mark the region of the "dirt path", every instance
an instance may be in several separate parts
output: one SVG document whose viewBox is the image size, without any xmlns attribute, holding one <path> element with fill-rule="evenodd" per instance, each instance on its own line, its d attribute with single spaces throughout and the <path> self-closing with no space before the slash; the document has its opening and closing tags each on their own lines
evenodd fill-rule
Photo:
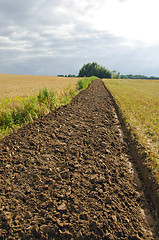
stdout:
<svg viewBox="0 0 159 240">
<path fill-rule="evenodd" d="M 145 201 L 141 187 L 134 182 L 134 172 L 131 171 L 132 167 L 129 161 L 129 157 L 127 147 L 123 140 L 118 120 L 114 112 L 114 108 L 111 100 L 101 80 L 95 80 L 87 89 L 74 98 L 70 104 L 50 114 L 23 128 L 16 133 L 4 139 L 0 143 L 0 172 L 1 176 L 0 183 L 0 239 L 80 239 L 157 239 L 156 235 L 154 236 L 149 225 L 144 218 L 143 210 L 140 205 Z M 149 215 L 150 225 L 153 225 L 153 221 Z"/>
</svg>

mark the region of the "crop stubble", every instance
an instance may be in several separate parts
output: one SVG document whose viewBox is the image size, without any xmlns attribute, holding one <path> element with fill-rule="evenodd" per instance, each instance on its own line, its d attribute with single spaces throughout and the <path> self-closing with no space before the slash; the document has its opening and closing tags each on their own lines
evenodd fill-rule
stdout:
<svg viewBox="0 0 159 240">
<path fill-rule="evenodd" d="M 90 86 L 75 97 L 70 104 L 55 111 L 22 128 L 16 133 L 3 139 L 0 143 L 0 162 L 1 166 L 0 170 L 1 178 L 0 187 L 1 191 L 0 205 L 0 239 L 158 239 L 150 230 L 150 227 L 142 215 L 144 211 L 141 207 L 145 201 L 142 187 L 139 188 L 134 182 L 134 175 L 131 171 L 127 146 L 123 139 L 118 120 L 115 114 L 112 102 L 101 80 L 94 80 Z"/>
</svg>

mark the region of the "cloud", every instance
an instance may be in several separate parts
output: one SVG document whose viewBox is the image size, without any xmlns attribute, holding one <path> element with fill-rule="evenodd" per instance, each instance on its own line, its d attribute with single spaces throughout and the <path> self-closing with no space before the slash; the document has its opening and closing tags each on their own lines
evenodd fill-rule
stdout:
<svg viewBox="0 0 159 240">
<path fill-rule="evenodd" d="M 68 1 L 64 0 L 29 0 L 25 1 L 17 0 L 0 0 L 0 52 L 1 56 L 0 63 L 0 72 L 4 73 L 55 75 L 60 74 L 78 74 L 79 69 L 84 63 L 96 61 L 111 70 L 115 69 L 124 73 L 136 71 L 142 73 L 152 73 L 152 70 L 157 73 L 156 67 L 159 60 L 155 54 L 159 47 L 146 46 L 140 41 L 133 40 L 131 41 L 121 36 L 116 35 L 107 30 L 104 26 L 111 25 L 112 20 L 118 22 L 114 16 L 107 21 L 100 27 L 101 21 L 105 21 L 105 18 L 100 18 L 100 13 L 109 13 L 106 7 L 110 4 L 110 0 L 106 1 L 102 0 L 97 1 L 93 0 L 88 1 L 82 0 L 78 1 L 72 0 Z M 114 3 L 122 0 L 113 0 Z M 154 63 L 151 62 L 153 58 Z M 93 24 L 97 21 L 97 24 Z"/>
</svg>

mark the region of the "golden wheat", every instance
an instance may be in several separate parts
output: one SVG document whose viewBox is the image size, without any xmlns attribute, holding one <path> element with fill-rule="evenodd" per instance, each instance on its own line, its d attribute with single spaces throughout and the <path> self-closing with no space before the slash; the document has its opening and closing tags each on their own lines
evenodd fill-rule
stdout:
<svg viewBox="0 0 159 240">
<path fill-rule="evenodd" d="M 6 74 L 0 74 L 0 100 L 3 98 L 12 98 L 16 96 L 22 97 L 26 97 L 33 94 L 34 93 L 38 93 L 39 89 L 43 89 L 45 86 L 48 90 L 53 89 L 58 90 L 62 90 L 66 88 L 69 84 L 73 86 L 76 85 L 79 79 L 77 78 L 62 77 L 50 76 L 42 76 L 26 75 Z"/>
</svg>

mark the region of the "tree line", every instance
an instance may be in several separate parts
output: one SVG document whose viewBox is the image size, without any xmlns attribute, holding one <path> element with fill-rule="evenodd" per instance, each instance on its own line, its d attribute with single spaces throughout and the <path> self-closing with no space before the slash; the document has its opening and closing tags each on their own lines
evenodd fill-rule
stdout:
<svg viewBox="0 0 159 240">
<path fill-rule="evenodd" d="M 150 77 L 142 75 L 137 75 L 130 74 L 126 75 L 121 75 L 121 79 L 145 79 L 154 80 L 158 80 L 159 78 L 159 77 L 150 76 Z"/>
<path fill-rule="evenodd" d="M 107 69 L 104 67 L 99 65 L 98 63 L 94 62 L 93 63 L 89 63 L 82 65 L 84 66 L 80 69 L 79 73 L 79 77 L 85 77 L 83 76 L 88 77 L 95 76 L 99 78 L 113 78 L 113 76 L 112 72 Z"/>
<path fill-rule="evenodd" d="M 56 76 L 61 77 L 79 77 L 73 74 L 71 74 L 65 75 L 60 74 Z"/>
<path fill-rule="evenodd" d="M 83 66 L 79 71 L 79 72 L 78 76 L 70 74 L 66 75 L 62 75 L 62 74 L 57 75 L 57 76 L 62 77 L 88 77 L 95 76 L 99 78 L 113 78 L 113 72 L 110 71 L 104 67 L 99 65 L 98 63 L 94 62 L 92 63 L 88 63 L 83 65 Z M 120 76 L 119 74 L 118 72 L 118 76 Z M 116 72 L 115 70 L 114 72 Z"/>
<path fill-rule="evenodd" d="M 150 76 L 150 77 L 142 75 L 135 75 L 131 74 L 125 75 L 120 75 L 120 72 L 115 71 L 117 70 L 111 71 L 110 71 L 104 67 L 100 65 L 96 62 L 92 62 L 94 63 L 88 63 L 83 65 L 83 66 L 79 71 L 79 72 L 78 76 L 70 74 L 66 75 L 58 75 L 56 76 L 63 77 L 88 77 L 95 76 L 99 78 L 103 78 L 120 79 L 148 79 L 155 80 L 159 79 L 159 77 Z"/>
</svg>

